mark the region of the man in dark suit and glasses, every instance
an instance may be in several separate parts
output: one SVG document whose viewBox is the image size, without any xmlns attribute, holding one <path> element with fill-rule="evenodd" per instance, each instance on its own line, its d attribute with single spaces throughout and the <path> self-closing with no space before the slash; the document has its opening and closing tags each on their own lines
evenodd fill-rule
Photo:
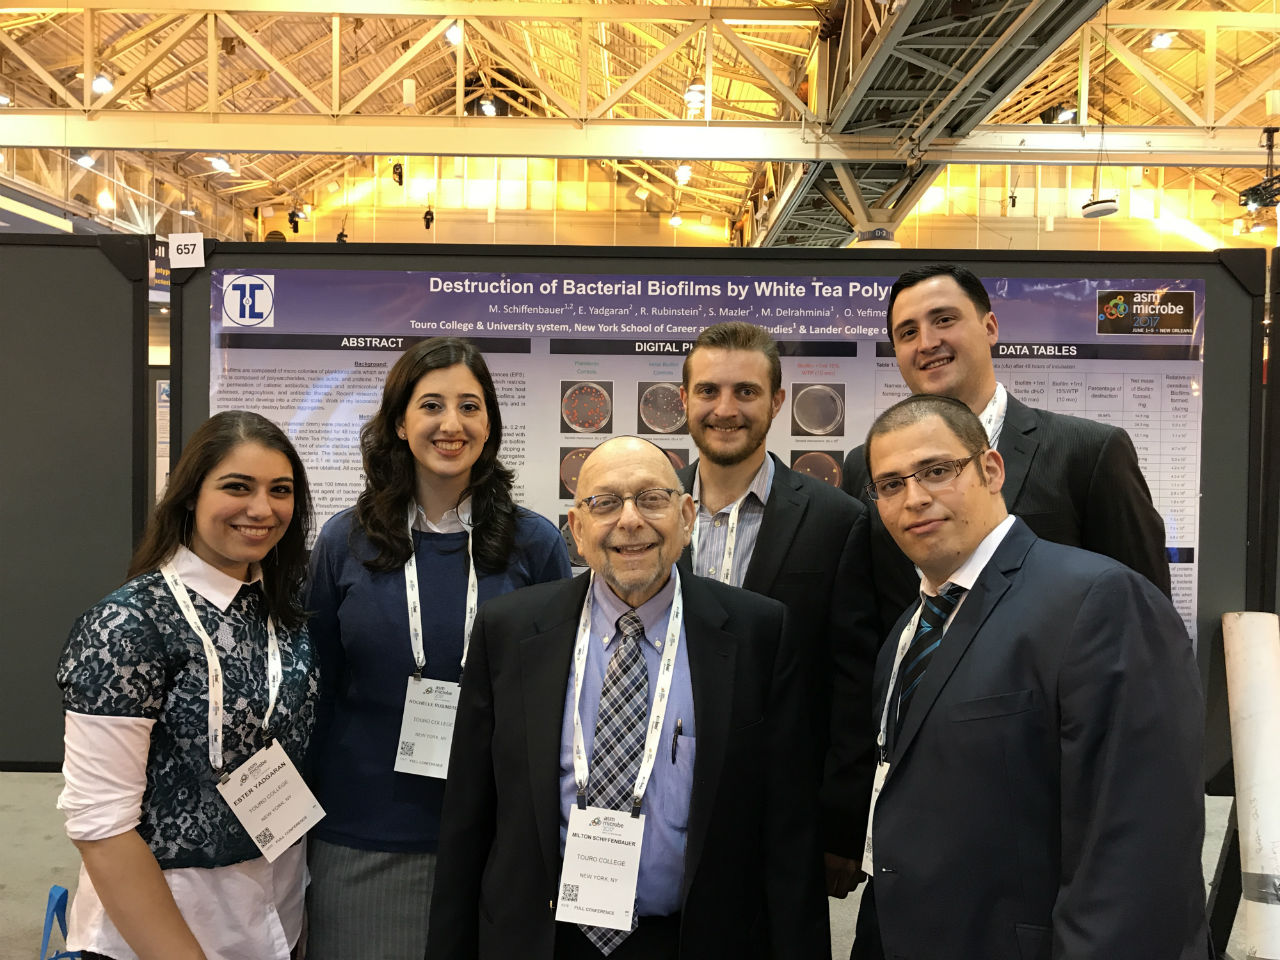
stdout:
<svg viewBox="0 0 1280 960">
<path fill-rule="evenodd" d="M 888 958 L 981 958 L 985 960 L 1111 960 L 1122 957 L 1197 960 L 1209 956 L 1201 865 L 1203 796 L 1200 772 L 1203 708 L 1193 647 L 1178 612 L 1150 581 L 1108 557 L 1042 540 L 1004 507 L 1004 458 L 988 446 L 986 428 L 964 404 L 944 397 L 913 396 L 880 415 L 867 435 L 869 494 L 891 536 L 921 572 L 919 598 L 894 626 L 874 672 L 879 764 L 863 867 L 872 873 L 882 951 Z"/>
<path fill-rule="evenodd" d="M 806 738 L 798 661 L 781 603 L 676 570 L 675 562 L 689 539 L 695 510 L 663 451 L 646 440 L 621 436 L 599 445 L 582 466 L 569 526 L 592 574 L 517 591 L 482 605 L 475 623 L 461 688 L 443 817 L 427 953 L 432 960 L 572 960 L 608 956 L 616 960 L 696 960 L 720 956 L 806 960 L 826 953 L 824 916 L 814 908 L 819 880 L 811 857 L 816 802 L 803 757 Z M 596 893 L 564 878 L 606 871 L 569 852 L 574 830 L 630 817 L 639 813 L 638 881 L 621 898 L 634 920 L 612 927 L 556 921 L 557 911 Z"/>
<path fill-rule="evenodd" d="M 1130 437 L 1119 427 L 1026 406 L 1009 394 L 996 378 L 990 352 L 1000 333 L 989 296 L 980 279 L 964 267 L 940 264 L 905 271 L 890 288 L 886 323 L 902 378 L 913 393 L 947 396 L 961 401 L 982 420 L 992 446 L 1001 453 L 1005 467 L 1004 500 L 1010 512 L 1019 516 L 1039 537 L 1111 556 L 1145 576 L 1168 596 L 1171 590 L 1163 520 L 1154 507 Z M 887 631 L 915 595 L 918 579 L 912 567 L 872 511 L 873 567 L 883 629 Z M 852 496 L 862 496 L 868 478 L 861 446 L 846 458 L 843 486 Z"/>
<path fill-rule="evenodd" d="M 797 638 L 806 693 L 807 740 L 814 778 L 822 781 L 820 842 L 825 862 L 827 893 L 843 898 L 862 878 L 858 865 L 873 766 L 872 732 L 868 717 L 871 672 L 878 646 L 879 625 L 871 583 L 868 512 L 863 504 L 822 482 L 790 469 L 766 451 L 766 436 L 785 399 L 778 348 L 768 331 L 746 322 L 725 322 L 704 329 L 684 361 L 681 397 L 686 409 L 690 434 L 701 457 L 679 473 L 698 506 L 693 542 L 681 562 L 698 574 L 771 597 L 787 605 L 789 627 Z"/>
</svg>

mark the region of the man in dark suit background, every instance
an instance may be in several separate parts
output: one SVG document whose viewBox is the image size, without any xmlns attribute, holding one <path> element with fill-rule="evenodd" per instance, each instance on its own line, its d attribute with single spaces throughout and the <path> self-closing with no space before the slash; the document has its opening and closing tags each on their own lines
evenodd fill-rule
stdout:
<svg viewBox="0 0 1280 960">
<path fill-rule="evenodd" d="M 484 604 L 476 619 L 462 684 L 450 763 L 427 951 L 428 958 L 615 958 L 811 958 L 826 954 L 824 917 L 814 907 L 819 880 L 812 862 L 815 801 L 799 746 L 805 735 L 797 657 L 780 603 L 676 570 L 675 563 L 689 538 L 695 511 L 662 450 L 647 441 L 624 436 L 599 445 L 583 465 L 569 525 L 593 575 L 520 590 Z M 632 778 L 640 792 L 643 832 L 634 902 L 637 923 L 619 939 L 555 920 L 558 898 L 571 899 L 581 891 L 560 888 L 567 832 L 576 804 L 631 810 Z M 616 720 L 628 714 L 613 698 L 621 679 L 640 685 L 639 726 L 619 733 Z M 625 800 L 616 807 L 599 798 L 614 773 L 620 773 Z M 650 757 L 645 737 L 650 726 L 656 731 L 657 757 Z M 620 763 L 615 748 L 630 741 L 635 749 Z"/>
<path fill-rule="evenodd" d="M 982 280 L 964 267 L 940 264 L 905 271 L 892 286 L 888 299 L 887 327 L 902 378 L 913 393 L 948 396 L 961 401 L 981 418 L 992 446 L 1001 453 L 1006 469 L 1004 501 L 1039 537 L 1111 556 L 1150 579 L 1166 595 L 1172 594 L 1163 521 L 1154 506 L 1131 440 L 1122 428 L 1029 407 L 1008 394 L 996 378 L 990 353 L 1000 331 Z M 872 562 L 883 628 L 886 632 L 915 595 L 919 578 L 872 511 Z M 847 456 L 842 487 L 853 496 L 861 496 L 868 478 L 861 446 Z"/>
<path fill-rule="evenodd" d="M 868 513 L 862 503 L 819 481 L 789 469 L 766 451 L 766 436 L 785 399 L 778 348 L 767 330 L 746 322 L 725 322 L 704 329 L 684 361 L 682 392 L 690 433 L 701 457 L 678 474 L 698 507 L 692 546 L 681 561 L 698 574 L 777 599 L 787 606 L 789 627 L 797 639 L 806 689 L 807 740 L 815 778 L 823 779 L 821 842 L 829 894 L 843 898 L 862 877 L 858 866 L 874 761 L 869 706 L 871 673 L 878 645 L 879 624 L 871 585 Z"/>
<path fill-rule="evenodd" d="M 1141 957 L 1165 960 L 1202 960 L 1209 954 L 1202 879 L 1203 803 L 1200 775 L 1203 707 L 1192 644 L 1174 607 L 1148 580 L 1109 558 L 1042 540 L 1004 507 L 1004 459 L 987 445 L 986 429 L 964 404 L 944 397 L 913 396 L 880 415 L 867 437 L 872 497 L 888 532 L 922 573 L 920 600 L 900 618 L 879 656 L 874 680 L 881 760 L 867 843 L 884 956 L 904 959 L 945 957 L 1011 960 Z"/>
</svg>

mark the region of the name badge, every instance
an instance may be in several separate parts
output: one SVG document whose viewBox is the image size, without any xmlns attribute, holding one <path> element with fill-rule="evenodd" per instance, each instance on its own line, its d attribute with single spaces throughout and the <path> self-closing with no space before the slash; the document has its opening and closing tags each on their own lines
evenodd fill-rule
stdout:
<svg viewBox="0 0 1280 960">
<path fill-rule="evenodd" d="M 225 782 L 218 784 L 218 790 L 268 862 L 273 862 L 284 851 L 324 817 L 325 813 L 281 745 L 277 741 L 255 753 L 230 775 Z"/>
<path fill-rule="evenodd" d="M 883 787 L 890 766 L 889 762 L 878 762 L 874 778 L 867 824 L 862 865 L 862 871 L 870 878 L 874 878 L 873 831 L 874 817 L 877 801 Z"/>
<path fill-rule="evenodd" d="M 630 811 L 618 811 L 589 806 L 584 809 L 573 806 L 570 811 L 558 902 L 555 920 L 565 922 L 580 923 L 620 930 L 631 930 L 635 903 L 645 815 L 631 816 Z"/>
<path fill-rule="evenodd" d="M 393 770 L 397 772 L 446 779 L 460 689 L 460 684 L 432 679 L 409 676 L 397 754 Z"/>
</svg>

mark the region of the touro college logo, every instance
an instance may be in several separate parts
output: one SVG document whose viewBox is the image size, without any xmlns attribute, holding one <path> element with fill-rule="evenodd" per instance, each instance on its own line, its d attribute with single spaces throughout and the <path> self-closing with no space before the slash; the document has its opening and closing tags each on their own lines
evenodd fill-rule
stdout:
<svg viewBox="0 0 1280 960">
<path fill-rule="evenodd" d="M 223 277 L 222 326 L 268 328 L 274 326 L 274 275 L 263 275 L 231 274 Z"/>
</svg>

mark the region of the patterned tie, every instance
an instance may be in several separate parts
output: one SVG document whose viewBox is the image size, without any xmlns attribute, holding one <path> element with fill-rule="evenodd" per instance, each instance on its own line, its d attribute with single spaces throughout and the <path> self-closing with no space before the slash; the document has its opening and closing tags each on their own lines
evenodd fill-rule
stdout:
<svg viewBox="0 0 1280 960">
<path fill-rule="evenodd" d="M 922 595 L 922 608 L 916 632 L 903 658 L 899 679 L 899 694 L 896 732 L 900 733 L 914 693 L 925 672 L 927 666 L 942 639 L 944 626 L 966 588 L 954 584 L 945 591 L 935 596 Z"/>
<path fill-rule="evenodd" d="M 596 724 L 587 800 L 591 805 L 614 810 L 629 810 L 644 749 L 648 710 L 648 674 L 641 645 L 645 640 L 643 625 L 635 611 L 631 610 L 621 616 L 616 625 L 621 634 L 609 660 L 602 688 Z M 606 957 L 625 940 L 630 931 L 579 924 L 582 931 Z M 632 930 L 638 922 L 633 911 Z"/>
</svg>

